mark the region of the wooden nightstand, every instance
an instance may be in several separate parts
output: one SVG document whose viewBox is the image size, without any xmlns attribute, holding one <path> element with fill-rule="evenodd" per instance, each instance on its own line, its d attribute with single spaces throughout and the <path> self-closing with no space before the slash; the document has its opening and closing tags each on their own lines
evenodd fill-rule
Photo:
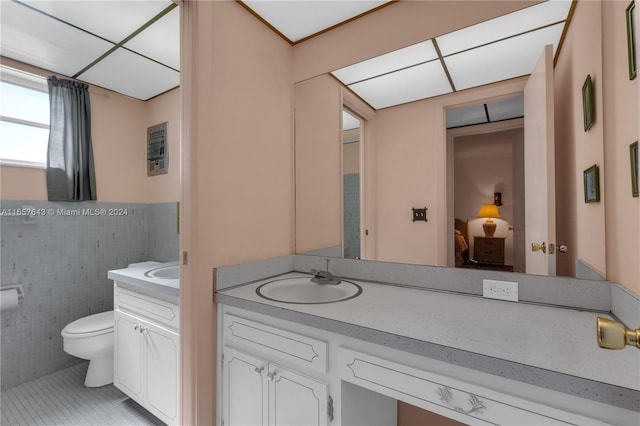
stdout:
<svg viewBox="0 0 640 426">
<path fill-rule="evenodd" d="M 479 262 L 484 263 L 498 265 L 504 265 L 504 257 L 505 237 L 496 237 L 474 236 L 474 259 Z"/>
</svg>

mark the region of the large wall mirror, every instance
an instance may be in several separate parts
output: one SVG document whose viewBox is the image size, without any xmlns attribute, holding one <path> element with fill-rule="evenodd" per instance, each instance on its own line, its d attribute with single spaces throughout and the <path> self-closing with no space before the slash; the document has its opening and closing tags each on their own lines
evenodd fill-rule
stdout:
<svg viewBox="0 0 640 426">
<path fill-rule="evenodd" d="M 296 253 L 429 265 L 602 279 L 603 271 L 581 262 L 573 250 L 575 235 L 556 234 L 555 198 L 566 191 L 565 182 L 555 182 L 553 105 L 553 62 L 571 2 L 555 2 L 538 4 L 470 27 L 450 32 L 295 83 L 296 209 Z M 426 222 L 413 210 L 426 208 Z M 496 224 L 493 231 L 485 222 Z"/>
</svg>

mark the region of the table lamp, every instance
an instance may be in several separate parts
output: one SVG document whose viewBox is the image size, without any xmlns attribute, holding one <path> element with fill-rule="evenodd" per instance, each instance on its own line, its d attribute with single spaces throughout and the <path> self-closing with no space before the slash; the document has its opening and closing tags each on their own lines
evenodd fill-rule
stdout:
<svg viewBox="0 0 640 426">
<path fill-rule="evenodd" d="M 492 218 L 499 218 L 500 214 L 498 208 L 495 204 L 484 204 L 481 208 L 476 216 L 483 218 L 487 218 L 483 225 L 484 232 L 486 237 L 492 237 L 494 234 L 497 226 L 495 222 L 493 222 Z"/>
</svg>

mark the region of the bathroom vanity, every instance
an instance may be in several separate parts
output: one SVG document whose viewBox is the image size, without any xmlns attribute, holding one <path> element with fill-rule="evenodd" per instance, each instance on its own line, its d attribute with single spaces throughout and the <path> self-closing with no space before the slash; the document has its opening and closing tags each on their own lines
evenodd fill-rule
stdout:
<svg viewBox="0 0 640 426">
<path fill-rule="evenodd" d="M 178 420 L 179 358 L 179 267 L 176 263 L 162 264 L 155 262 L 145 262 L 128 268 L 109 272 L 109 278 L 114 280 L 114 385 L 161 420 L 167 424 L 177 424 Z"/>
<path fill-rule="evenodd" d="M 262 279 L 256 279 L 259 274 L 236 267 L 217 272 L 218 334 L 218 353 L 223 355 L 219 361 L 218 424 L 290 424 L 301 421 L 310 425 L 396 425 L 396 407 L 399 400 L 467 424 L 637 424 L 640 417 L 638 402 L 640 391 L 640 351 L 631 348 L 621 351 L 606 351 L 597 347 L 595 335 L 596 316 L 609 317 L 606 313 L 527 303 L 513 303 L 404 285 L 390 284 L 347 278 L 363 290 L 358 296 L 334 303 L 288 303 L 265 298 L 257 290 L 267 283 L 311 277 L 293 270 L 286 273 L 267 265 Z"/>
</svg>

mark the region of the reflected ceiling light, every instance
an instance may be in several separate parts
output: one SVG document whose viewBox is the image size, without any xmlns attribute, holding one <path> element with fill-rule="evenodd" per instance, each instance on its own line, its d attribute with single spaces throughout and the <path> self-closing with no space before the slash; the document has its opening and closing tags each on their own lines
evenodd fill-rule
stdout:
<svg viewBox="0 0 640 426">
<path fill-rule="evenodd" d="M 350 85 L 349 88 L 370 104 L 373 108 L 378 109 L 453 92 L 440 61 L 435 60 L 430 62 L 387 74 Z"/>
<path fill-rule="evenodd" d="M 487 108 L 491 122 L 506 120 L 520 117 L 524 117 L 524 101 L 523 97 L 516 97 L 493 102 L 487 103 Z"/>
<path fill-rule="evenodd" d="M 446 110 L 446 127 L 451 128 L 464 126 L 478 124 L 487 123 L 487 115 L 483 104 L 479 104 L 453 109 Z"/>
<path fill-rule="evenodd" d="M 460 90 L 530 74 L 545 45 L 553 43 L 555 52 L 563 29 L 564 23 L 556 25 L 487 45 L 450 56 L 444 58 L 445 62 L 456 88 Z"/>
<path fill-rule="evenodd" d="M 571 0 L 549 1 L 468 27 L 437 37 L 436 40 L 443 56 L 450 55 L 461 51 L 493 42 L 555 23 L 566 20 L 571 4 Z"/>
<path fill-rule="evenodd" d="M 431 40 L 419 43 L 385 54 L 339 69 L 331 73 L 341 81 L 347 85 L 367 79 L 414 65 L 436 59 L 438 56 Z"/>
<path fill-rule="evenodd" d="M 363 1 L 348 0 L 338 1 L 277 1 L 243 0 L 246 5 L 291 41 L 295 42 L 364 13 L 388 2 L 388 0 L 381 1 L 377 0 Z"/>
<path fill-rule="evenodd" d="M 348 130 L 355 129 L 360 127 L 360 120 L 352 115 L 346 111 L 343 111 L 342 118 L 343 126 L 343 130 Z"/>
</svg>

